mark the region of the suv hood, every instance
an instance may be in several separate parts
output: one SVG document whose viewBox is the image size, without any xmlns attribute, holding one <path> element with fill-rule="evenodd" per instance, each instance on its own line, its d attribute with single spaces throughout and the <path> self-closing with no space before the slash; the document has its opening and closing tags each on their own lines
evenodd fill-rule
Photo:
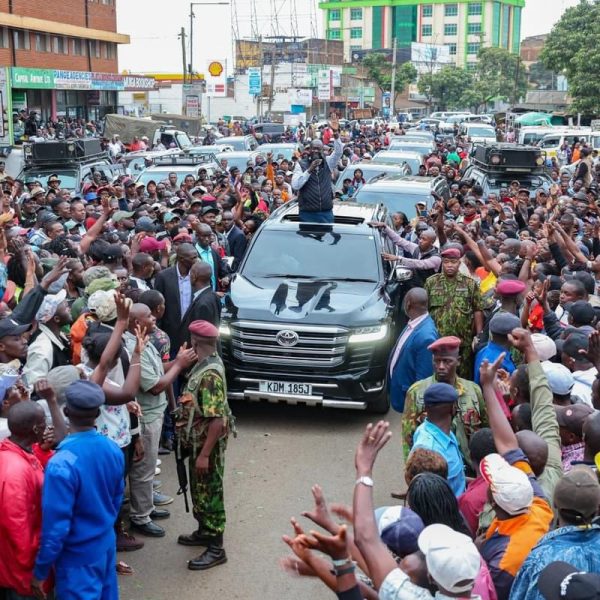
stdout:
<svg viewBox="0 0 600 600">
<path fill-rule="evenodd" d="M 353 327 L 371 325 L 384 319 L 387 312 L 387 304 L 381 284 L 377 282 L 348 282 L 323 279 L 311 280 L 288 278 L 255 278 L 249 279 L 238 273 L 232 282 L 230 296 L 225 303 L 232 319 L 242 319 L 275 322 L 286 322 L 301 321 L 305 324 L 315 324 L 349 326 Z"/>
</svg>

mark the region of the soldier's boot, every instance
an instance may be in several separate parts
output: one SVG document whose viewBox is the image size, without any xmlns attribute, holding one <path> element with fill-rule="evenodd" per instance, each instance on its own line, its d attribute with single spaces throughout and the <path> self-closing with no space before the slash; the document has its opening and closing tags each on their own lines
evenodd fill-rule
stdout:
<svg viewBox="0 0 600 600">
<path fill-rule="evenodd" d="M 215 536 L 209 533 L 202 531 L 199 527 L 199 529 L 195 531 L 190 534 L 183 534 L 179 535 L 177 542 L 182 545 L 191 546 L 199 546 L 208 547 L 214 539 Z"/>
<path fill-rule="evenodd" d="M 219 565 L 226 563 L 227 559 L 226 553 L 223 547 L 223 535 L 220 534 L 216 536 L 212 536 L 212 539 L 204 553 L 193 559 L 188 562 L 188 569 L 193 570 L 206 570 Z"/>
</svg>

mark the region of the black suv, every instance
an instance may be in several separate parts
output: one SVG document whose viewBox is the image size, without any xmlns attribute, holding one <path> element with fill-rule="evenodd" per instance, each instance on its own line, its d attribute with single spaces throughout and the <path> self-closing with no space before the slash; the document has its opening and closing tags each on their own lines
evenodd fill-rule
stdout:
<svg viewBox="0 0 600 600">
<path fill-rule="evenodd" d="M 479 184 L 483 189 L 485 197 L 491 192 L 498 194 L 501 188 L 509 188 L 512 181 L 518 180 L 522 187 L 533 190 L 543 187 L 549 188 L 553 183 L 545 167 L 545 154 L 537 147 L 503 143 L 491 145 L 475 145 L 472 152 L 470 165 L 466 168 L 461 180 L 470 184 Z"/>
<path fill-rule="evenodd" d="M 230 294 L 226 298 L 220 331 L 230 399 L 281 402 L 341 408 L 367 409 L 379 413 L 387 412 L 389 405 L 386 383 L 386 368 L 391 345 L 395 339 L 393 290 L 396 286 L 395 273 L 380 256 L 383 251 L 393 251 L 382 234 L 368 225 L 370 221 L 388 221 L 385 206 L 353 203 L 334 203 L 335 222 L 331 225 L 299 223 L 296 202 L 279 208 L 263 225 L 254 237 L 240 268 L 232 280 Z"/>
<path fill-rule="evenodd" d="M 24 181 L 37 181 L 46 189 L 49 176 L 56 173 L 61 181 L 60 188 L 80 192 L 84 184 L 92 181 L 94 172 L 98 172 L 107 179 L 110 184 L 116 176 L 125 174 L 125 169 L 123 165 L 113 163 L 107 152 L 102 151 L 100 141 L 96 139 L 78 139 L 74 140 L 37 142 L 23 145 L 24 167 L 18 178 Z"/>
</svg>

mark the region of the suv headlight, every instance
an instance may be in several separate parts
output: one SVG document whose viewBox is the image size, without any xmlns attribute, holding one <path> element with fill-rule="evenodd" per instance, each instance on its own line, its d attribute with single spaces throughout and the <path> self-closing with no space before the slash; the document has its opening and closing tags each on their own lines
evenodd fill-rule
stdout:
<svg viewBox="0 0 600 600">
<path fill-rule="evenodd" d="M 387 322 L 383 324 L 371 327 L 366 327 L 355 329 L 349 339 L 349 343 L 361 343 L 379 341 L 386 338 L 388 331 L 388 327 Z"/>
<path fill-rule="evenodd" d="M 231 331 L 229 325 L 225 323 L 221 323 L 219 326 L 219 333 L 221 337 L 228 337 L 231 335 Z"/>
</svg>

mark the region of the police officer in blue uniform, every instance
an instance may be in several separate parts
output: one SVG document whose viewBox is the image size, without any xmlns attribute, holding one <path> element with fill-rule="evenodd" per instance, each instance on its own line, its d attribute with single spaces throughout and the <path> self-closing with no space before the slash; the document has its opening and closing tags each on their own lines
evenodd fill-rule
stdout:
<svg viewBox="0 0 600 600">
<path fill-rule="evenodd" d="M 62 600 L 118 600 L 118 589 L 116 573 L 116 544 L 114 526 L 121 506 L 124 486 L 124 455 L 115 443 L 95 430 L 95 421 L 99 414 L 99 407 L 106 401 L 101 387 L 89 381 L 80 380 L 71 384 L 66 390 L 66 404 L 65 413 L 70 422 L 70 433 L 59 445 L 55 454 L 50 460 L 46 469 L 42 497 L 42 529 L 40 547 L 35 565 L 32 587 L 38 598 L 43 598 L 42 584 L 54 566 L 55 573 L 56 596 Z"/>
</svg>

